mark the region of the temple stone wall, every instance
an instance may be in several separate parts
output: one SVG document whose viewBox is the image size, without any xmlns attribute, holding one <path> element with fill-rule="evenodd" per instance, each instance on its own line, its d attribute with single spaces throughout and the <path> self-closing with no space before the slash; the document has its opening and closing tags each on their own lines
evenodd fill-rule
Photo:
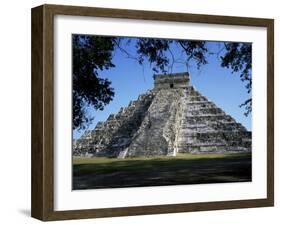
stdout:
<svg viewBox="0 0 281 226">
<path fill-rule="evenodd" d="M 167 90 L 175 88 L 184 88 L 190 85 L 190 82 L 189 75 L 186 71 L 186 73 L 184 73 L 166 74 L 154 75 L 154 90 L 164 89 Z"/>
<path fill-rule="evenodd" d="M 126 157 L 173 155 L 187 152 L 191 153 L 222 152 L 246 152 L 251 151 L 251 133 L 244 127 L 212 102 L 202 95 L 191 85 L 188 72 L 183 74 L 161 75 L 154 75 L 155 85 L 154 89 L 139 96 L 138 100 L 130 102 L 129 106 L 120 109 L 119 113 L 110 115 L 106 122 L 99 122 L 94 130 L 88 131 L 79 139 L 74 142 L 73 147 L 73 154 L 77 156 L 101 156 L 125 158 Z"/>
</svg>

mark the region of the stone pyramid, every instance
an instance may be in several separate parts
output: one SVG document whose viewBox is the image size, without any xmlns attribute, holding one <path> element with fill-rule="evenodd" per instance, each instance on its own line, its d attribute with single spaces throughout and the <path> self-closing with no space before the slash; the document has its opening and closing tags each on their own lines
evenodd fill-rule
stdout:
<svg viewBox="0 0 281 226">
<path fill-rule="evenodd" d="M 166 74 L 154 75 L 154 88 L 139 96 L 136 101 L 131 101 L 127 107 L 123 108 L 116 114 L 111 114 L 105 122 L 98 122 L 94 130 L 88 131 L 79 139 L 74 142 L 73 149 L 74 156 L 97 156 L 116 157 L 123 158 L 128 157 L 151 156 L 164 156 L 169 155 L 174 156 L 178 153 L 243 152 L 247 152 L 251 151 L 251 133 L 244 127 L 212 102 L 202 95 L 191 85 L 188 73 L 177 73 L 175 74 Z"/>
</svg>

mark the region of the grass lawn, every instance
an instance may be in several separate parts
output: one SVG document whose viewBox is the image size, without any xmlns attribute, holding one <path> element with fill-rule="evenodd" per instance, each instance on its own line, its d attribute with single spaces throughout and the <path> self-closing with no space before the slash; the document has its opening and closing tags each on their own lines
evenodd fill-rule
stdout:
<svg viewBox="0 0 281 226">
<path fill-rule="evenodd" d="M 169 185 L 192 184 L 212 183 L 235 182 L 242 182 L 251 181 L 251 153 L 237 153 L 233 154 L 180 154 L 175 157 L 165 157 L 137 158 L 120 159 L 95 157 L 93 158 L 83 158 L 73 157 L 73 189 L 113 188 L 128 187 L 151 186 Z"/>
</svg>

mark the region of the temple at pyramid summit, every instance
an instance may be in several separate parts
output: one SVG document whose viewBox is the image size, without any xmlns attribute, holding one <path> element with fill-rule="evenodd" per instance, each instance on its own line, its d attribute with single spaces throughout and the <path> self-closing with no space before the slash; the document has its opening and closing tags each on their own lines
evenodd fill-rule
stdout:
<svg viewBox="0 0 281 226">
<path fill-rule="evenodd" d="M 251 152 L 251 132 L 246 130 L 246 128 L 204 96 L 197 91 L 191 84 L 189 74 L 187 73 L 164 74 L 154 75 L 154 88 L 139 96 L 137 100 L 131 101 L 127 107 L 121 108 L 117 114 L 111 114 L 105 122 L 98 122 L 95 129 L 87 131 L 82 135 L 80 139 L 74 141 L 73 146 L 73 156 L 99 156 L 125 158 L 128 157 L 171 156 L 175 156 L 179 153 L 204 153 L 247 152 Z"/>
</svg>

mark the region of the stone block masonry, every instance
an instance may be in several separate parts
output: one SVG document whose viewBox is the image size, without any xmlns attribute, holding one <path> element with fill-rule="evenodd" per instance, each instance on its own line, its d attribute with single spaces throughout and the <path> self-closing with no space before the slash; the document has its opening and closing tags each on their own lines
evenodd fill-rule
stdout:
<svg viewBox="0 0 281 226">
<path fill-rule="evenodd" d="M 202 95 L 191 85 L 188 73 L 178 73 L 176 74 L 168 74 L 154 75 L 154 88 L 142 95 L 135 101 L 131 101 L 129 106 L 120 109 L 119 113 L 110 115 L 105 122 L 99 122 L 96 126 L 94 130 L 88 131 L 73 143 L 73 156 L 95 156 L 116 157 L 123 158 L 127 157 L 154 156 L 174 156 L 178 153 L 192 153 L 251 152 L 251 132 L 244 127 L 212 102 Z"/>
</svg>

